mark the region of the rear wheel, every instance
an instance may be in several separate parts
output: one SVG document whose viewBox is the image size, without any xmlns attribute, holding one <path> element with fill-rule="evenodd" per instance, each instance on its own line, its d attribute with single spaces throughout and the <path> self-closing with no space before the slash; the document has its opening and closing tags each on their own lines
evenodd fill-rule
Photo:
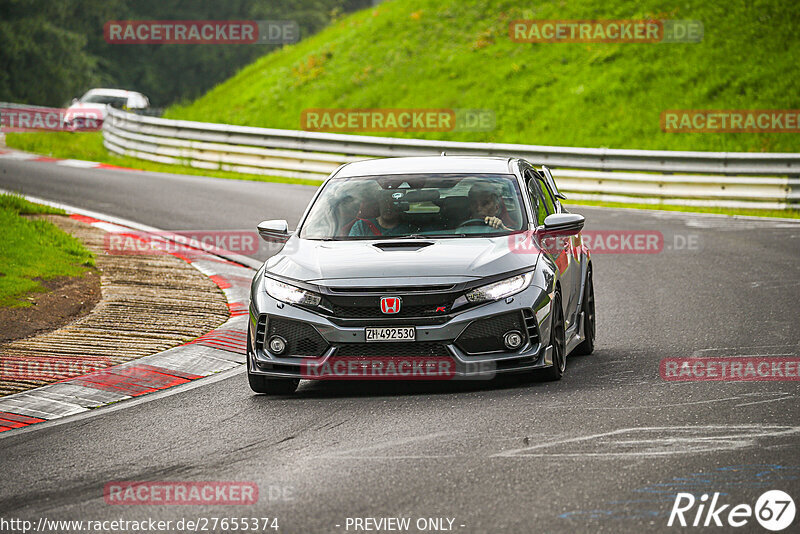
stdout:
<svg viewBox="0 0 800 534">
<path fill-rule="evenodd" d="M 552 357 L 553 365 L 543 370 L 542 375 L 545 380 L 554 381 L 560 380 L 564 374 L 566 363 L 566 353 L 564 324 L 560 293 L 556 292 L 555 296 L 552 302 L 550 344 L 552 347 Z"/>
<path fill-rule="evenodd" d="M 575 353 L 579 355 L 588 355 L 592 353 L 594 348 L 595 334 L 595 303 L 593 287 L 592 270 L 587 271 L 587 277 L 584 292 L 582 310 L 584 323 L 583 328 L 585 339 L 575 349 Z"/>
</svg>

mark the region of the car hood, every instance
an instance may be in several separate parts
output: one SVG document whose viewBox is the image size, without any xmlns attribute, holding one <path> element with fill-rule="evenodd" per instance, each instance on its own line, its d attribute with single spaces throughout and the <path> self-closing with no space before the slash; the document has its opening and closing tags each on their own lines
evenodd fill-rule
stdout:
<svg viewBox="0 0 800 534">
<path fill-rule="evenodd" d="M 325 285 L 330 284 L 346 285 L 355 280 L 363 284 L 370 278 L 375 284 L 387 279 L 410 278 L 433 279 L 432 284 L 446 280 L 453 282 L 467 281 L 534 266 L 539 255 L 513 252 L 509 236 L 488 238 L 476 237 L 432 240 L 334 241 L 324 241 L 300 239 L 293 235 L 279 253 L 266 262 L 266 272 L 282 277 Z M 402 242 L 405 246 L 395 247 Z"/>
</svg>

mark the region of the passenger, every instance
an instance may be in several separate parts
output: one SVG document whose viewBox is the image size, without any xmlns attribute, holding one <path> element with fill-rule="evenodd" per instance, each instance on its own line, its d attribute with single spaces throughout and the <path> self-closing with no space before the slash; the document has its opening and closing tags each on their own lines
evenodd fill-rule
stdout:
<svg viewBox="0 0 800 534">
<path fill-rule="evenodd" d="M 379 216 L 372 219 L 359 219 L 352 227 L 349 234 L 351 236 L 395 236 L 408 235 L 412 233 L 411 226 L 407 223 L 402 221 L 402 213 L 397 203 L 392 197 L 392 191 L 381 191 L 378 195 Z"/>
<path fill-rule="evenodd" d="M 343 183 L 332 186 L 333 191 L 319 202 L 327 208 L 321 210 L 307 222 L 306 235 L 319 237 L 341 237 L 349 235 L 349 231 L 356 221 L 360 203 L 360 198 L 364 196 L 363 192 L 353 184 Z"/>
<path fill-rule="evenodd" d="M 357 217 L 359 209 L 359 202 L 357 198 L 349 194 L 345 194 L 336 201 L 333 208 L 337 224 L 337 236 L 347 236 L 355 223 L 357 222 Z"/>
</svg>

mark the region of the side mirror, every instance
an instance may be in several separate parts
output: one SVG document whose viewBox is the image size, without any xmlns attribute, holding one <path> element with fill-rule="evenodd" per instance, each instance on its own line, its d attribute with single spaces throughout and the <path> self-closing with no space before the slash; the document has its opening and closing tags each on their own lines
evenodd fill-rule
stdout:
<svg viewBox="0 0 800 534">
<path fill-rule="evenodd" d="M 78 103 L 78 99 L 79 98 L 75 97 L 71 100 L 71 104 L 73 104 L 73 105 L 77 103 Z"/>
<path fill-rule="evenodd" d="M 262 239 L 269 242 L 286 242 L 290 236 L 288 229 L 288 224 L 286 220 L 270 220 L 261 222 L 257 225 L 257 229 Z"/>
<path fill-rule="evenodd" d="M 582 215 L 571 213 L 558 213 L 547 216 L 544 221 L 544 225 L 542 233 L 548 236 L 561 235 L 577 235 L 583 228 L 585 223 L 585 219 Z"/>
</svg>

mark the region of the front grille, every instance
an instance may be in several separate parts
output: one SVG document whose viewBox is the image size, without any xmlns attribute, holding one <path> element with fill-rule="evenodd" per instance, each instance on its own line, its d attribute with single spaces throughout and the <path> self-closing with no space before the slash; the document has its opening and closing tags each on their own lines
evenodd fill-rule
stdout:
<svg viewBox="0 0 800 534">
<path fill-rule="evenodd" d="M 359 357 L 363 358 L 370 357 L 449 357 L 450 355 L 445 345 L 439 343 L 423 342 L 418 343 L 414 342 L 376 342 L 374 343 L 351 343 L 339 345 L 335 355 L 339 357 Z"/>
<path fill-rule="evenodd" d="M 525 338 L 527 330 L 524 325 L 520 312 L 514 312 L 483 319 L 474 320 L 457 339 L 456 344 L 461 350 L 468 354 L 476 354 L 492 352 L 503 352 L 508 351 L 503 342 L 503 337 L 505 333 L 511 330 L 519 331 Z"/>
<path fill-rule="evenodd" d="M 333 316 L 343 318 L 394 318 L 427 317 L 441 315 L 445 315 L 446 311 L 436 311 L 439 306 L 429 305 L 407 305 L 403 304 L 399 313 L 395 314 L 383 314 L 380 309 L 380 302 L 376 299 L 375 305 L 359 306 L 344 306 L 335 304 L 332 306 Z M 442 305 L 446 310 L 450 309 L 449 303 Z"/>
<path fill-rule="evenodd" d="M 322 356 L 328 347 L 327 343 L 317 331 L 314 327 L 306 323 L 281 319 L 271 318 L 268 322 L 268 330 L 267 340 L 273 336 L 277 335 L 283 338 L 287 341 L 287 350 L 280 356 L 302 356 L 317 357 Z"/>
<path fill-rule="evenodd" d="M 463 294 L 463 290 L 456 290 L 457 284 L 441 285 L 426 286 L 386 287 L 360 287 L 356 288 L 334 287 L 325 290 L 321 311 L 333 318 L 344 319 L 401 319 L 416 318 L 432 320 L 449 315 L 456 299 Z M 380 302 L 383 297 L 401 297 L 401 306 L 398 314 L 382 314 Z"/>
</svg>

